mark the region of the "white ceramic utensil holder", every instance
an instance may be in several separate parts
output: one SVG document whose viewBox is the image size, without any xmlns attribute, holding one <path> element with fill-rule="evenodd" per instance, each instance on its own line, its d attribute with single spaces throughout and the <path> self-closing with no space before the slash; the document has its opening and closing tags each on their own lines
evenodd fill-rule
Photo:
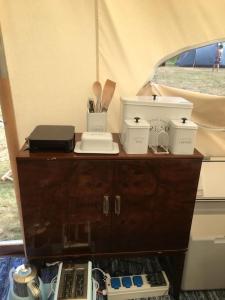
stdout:
<svg viewBox="0 0 225 300">
<path fill-rule="evenodd" d="M 102 112 L 98 113 L 94 112 L 93 113 L 87 112 L 87 131 L 90 132 L 106 132 L 107 130 L 107 114 L 106 112 Z"/>
</svg>

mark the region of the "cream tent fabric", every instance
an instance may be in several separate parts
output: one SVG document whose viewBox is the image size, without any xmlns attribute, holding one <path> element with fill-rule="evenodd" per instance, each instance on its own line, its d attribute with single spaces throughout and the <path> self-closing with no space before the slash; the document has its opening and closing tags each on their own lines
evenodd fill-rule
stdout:
<svg viewBox="0 0 225 300">
<path fill-rule="evenodd" d="M 101 77 L 111 76 L 119 81 L 122 92 L 134 94 L 154 72 L 155 67 L 167 58 L 174 56 L 175 54 L 183 51 L 188 48 L 218 40 L 225 39 L 225 30 L 223 25 L 225 16 L 225 1 L 221 0 L 188 0 L 140 0 L 98 0 L 98 7 L 99 41 L 99 52 L 100 58 L 99 65 Z"/>
<path fill-rule="evenodd" d="M 99 33 L 100 77 L 103 79 L 110 76 L 119 83 L 119 88 L 111 109 L 110 121 L 114 130 L 118 128 L 114 125 L 118 123 L 119 115 L 119 95 L 135 95 L 140 88 L 148 79 L 152 77 L 157 66 L 166 59 L 190 47 L 194 47 L 218 40 L 225 40 L 225 28 L 223 25 L 225 18 L 225 1 L 183 0 L 160 0 L 156 1 L 152 0 L 126 0 L 122 1 L 116 0 L 99 1 L 98 19 L 99 17 Z M 220 126 L 225 126 L 225 97 L 212 96 L 175 89 L 167 87 L 157 86 L 158 94 L 165 95 L 183 96 L 194 103 L 194 107 L 193 120 L 197 121 L 203 124 L 215 127 Z M 224 132 L 217 132 L 201 129 L 198 131 L 198 148 L 206 155 L 225 155 L 225 136 Z"/>
<path fill-rule="evenodd" d="M 91 85 L 98 77 L 103 84 L 105 79 L 109 78 L 117 82 L 116 93 L 108 113 L 109 130 L 115 132 L 119 130 L 120 95 L 135 95 L 146 82 L 151 79 L 157 66 L 164 60 L 188 48 L 219 40 L 225 40 L 225 0 L 101 0 L 41 0 L 37 1 L 29 0 L 0 0 L 0 19 L 12 92 L 13 103 L 20 146 L 36 124 L 74 124 L 77 131 L 84 131 L 86 127 L 86 105 L 87 97 L 91 95 Z M 203 144 L 207 146 L 209 142 L 205 139 Z M 219 112 L 222 99 L 217 109 Z M 210 122 L 218 122 L 209 118 Z M 211 100 L 206 97 L 206 102 Z"/>
<path fill-rule="evenodd" d="M 86 115 L 87 99 L 91 94 L 91 87 L 96 75 L 96 38 L 95 15 L 95 0 L 40 0 L 36 1 L 30 0 L 0 0 L 0 21 L 12 94 L 19 140 L 21 146 L 34 127 L 40 124 L 70 124 L 76 126 L 76 131 L 83 131 L 86 127 Z"/>
</svg>

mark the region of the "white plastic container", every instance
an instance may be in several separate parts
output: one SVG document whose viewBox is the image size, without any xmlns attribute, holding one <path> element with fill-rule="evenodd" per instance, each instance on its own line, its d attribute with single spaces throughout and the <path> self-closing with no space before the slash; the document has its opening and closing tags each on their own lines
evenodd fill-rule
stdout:
<svg viewBox="0 0 225 300">
<path fill-rule="evenodd" d="M 113 148 L 113 143 L 112 134 L 107 132 L 85 132 L 82 134 L 81 141 L 81 150 L 86 151 L 95 151 L 99 150 L 106 151 L 111 151 Z"/>
<path fill-rule="evenodd" d="M 198 126 L 193 122 L 184 118 L 182 118 L 178 120 L 171 120 L 169 124 L 170 124 L 169 131 L 169 150 L 170 150 L 172 154 L 193 154 L 194 151 L 195 139 Z"/>
<path fill-rule="evenodd" d="M 217 289 L 225 289 L 225 214 L 210 214 L 207 211 L 207 214 L 202 214 L 194 215 L 193 219 L 188 251 L 186 255 L 182 283 L 182 290 L 194 290 Z"/>
<path fill-rule="evenodd" d="M 93 113 L 87 112 L 87 131 L 92 132 L 106 132 L 107 130 L 107 113 L 105 112 L 98 113 L 94 112 Z"/>
<path fill-rule="evenodd" d="M 103 154 L 118 154 L 119 152 L 119 147 L 118 143 L 114 142 L 113 143 L 113 138 L 111 133 L 105 132 L 84 132 L 81 137 L 81 141 L 77 141 L 75 147 L 74 151 L 75 153 L 86 154 L 90 153 Z"/>
<path fill-rule="evenodd" d="M 147 153 L 148 149 L 149 131 L 150 126 L 148 122 L 145 120 L 141 119 L 137 117 L 130 120 L 125 120 L 124 122 L 123 131 L 121 137 L 121 141 L 123 145 L 125 152 L 129 154 L 143 154 Z"/>
</svg>

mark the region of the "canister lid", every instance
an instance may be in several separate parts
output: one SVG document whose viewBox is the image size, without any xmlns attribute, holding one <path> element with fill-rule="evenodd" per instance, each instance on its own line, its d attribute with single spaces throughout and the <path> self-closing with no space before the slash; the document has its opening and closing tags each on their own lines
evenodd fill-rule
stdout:
<svg viewBox="0 0 225 300">
<path fill-rule="evenodd" d="M 37 271 L 35 267 L 28 264 L 21 264 L 23 265 L 18 266 L 13 274 L 13 278 L 15 282 L 20 283 L 27 283 L 37 277 Z"/>
<path fill-rule="evenodd" d="M 145 120 L 140 118 L 141 117 L 134 117 L 136 118 L 130 119 L 125 120 L 125 124 L 126 124 L 128 128 L 148 128 L 146 129 L 150 128 L 150 124 Z"/>
<path fill-rule="evenodd" d="M 170 123 L 171 127 L 176 128 L 188 129 L 197 130 L 198 126 L 193 122 L 192 121 L 187 119 L 188 118 L 180 118 L 182 119 L 175 120 L 171 120 Z"/>
</svg>

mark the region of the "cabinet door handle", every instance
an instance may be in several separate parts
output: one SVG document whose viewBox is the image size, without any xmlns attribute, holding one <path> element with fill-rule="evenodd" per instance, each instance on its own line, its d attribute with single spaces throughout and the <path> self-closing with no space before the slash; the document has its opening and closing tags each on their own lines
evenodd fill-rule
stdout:
<svg viewBox="0 0 225 300">
<path fill-rule="evenodd" d="M 115 213 L 118 217 L 120 215 L 121 207 L 121 197 L 118 195 L 116 195 L 115 198 Z"/>
<path fill-rule="evenodd" d="M 105 195 L 103 198 L 103 214 L 107 216 L 109 213 L 109 196 Z"/>
</svg>

